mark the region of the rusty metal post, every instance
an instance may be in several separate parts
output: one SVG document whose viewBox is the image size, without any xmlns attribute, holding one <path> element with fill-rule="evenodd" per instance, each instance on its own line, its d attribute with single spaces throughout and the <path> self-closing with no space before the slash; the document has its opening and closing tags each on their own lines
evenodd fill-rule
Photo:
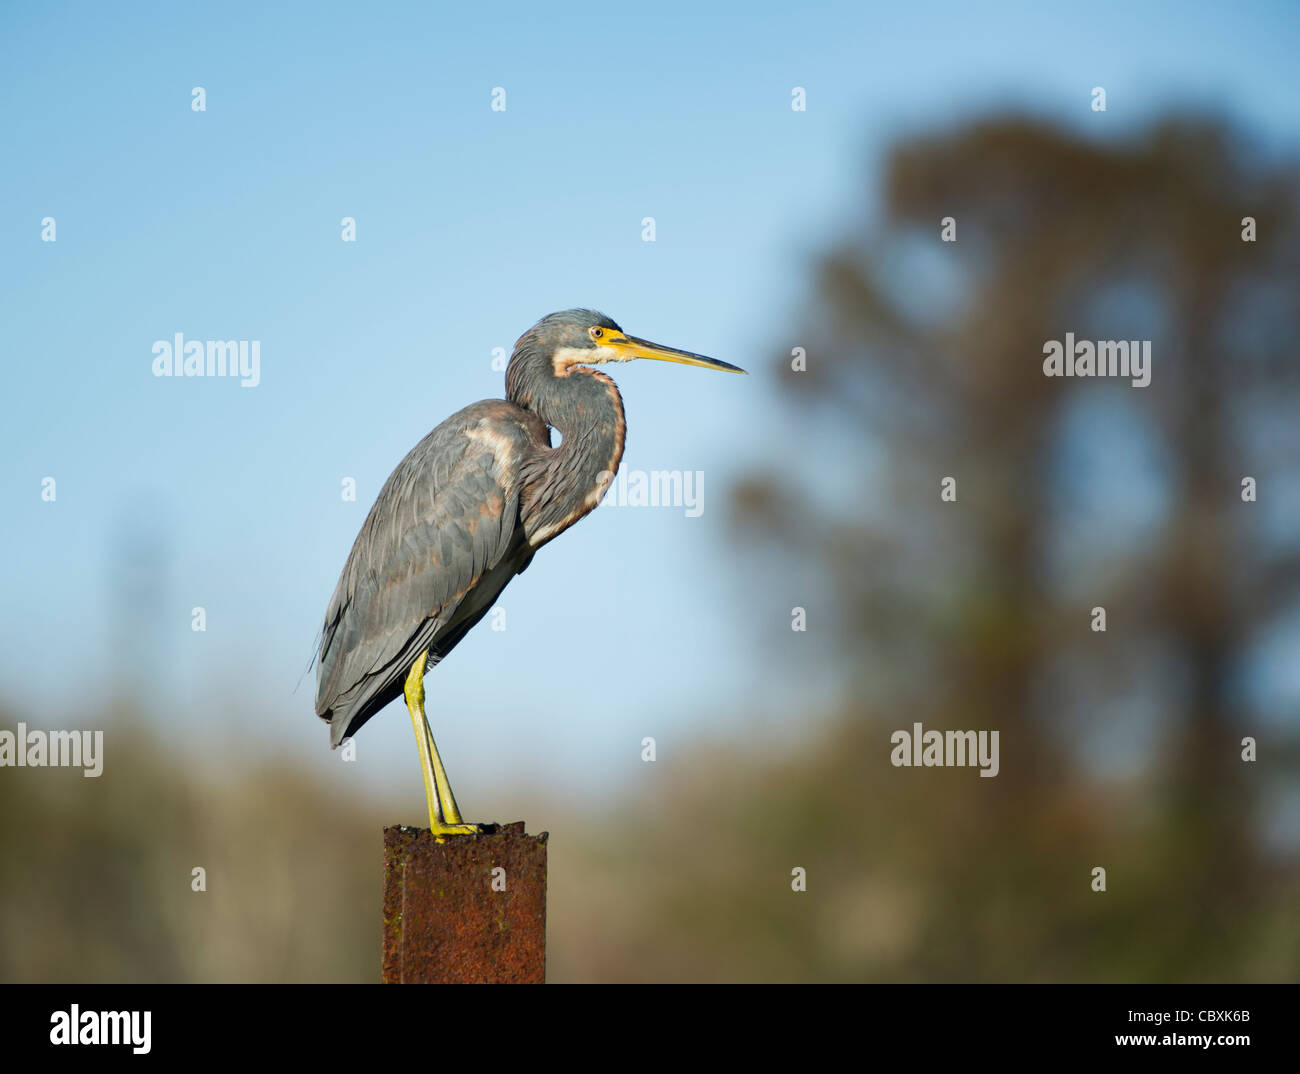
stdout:
<svg viewBox="0 0 1300 1074">
<path fill-rule="evenodd" d="M 383 983 L 544 983 L 547 862 L 547 834 L 526 835 L 524 822 L 516 822 L 479 836 L 454 838 L 438 845 L 426 828 L 385 827 L 385 885 L 383 915 L 382 978 Z"/>
</svg>

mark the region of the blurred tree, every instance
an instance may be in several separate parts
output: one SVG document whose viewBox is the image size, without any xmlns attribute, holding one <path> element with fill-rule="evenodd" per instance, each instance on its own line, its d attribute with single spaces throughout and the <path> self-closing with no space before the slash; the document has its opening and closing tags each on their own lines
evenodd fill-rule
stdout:
<svg viewBox="0 0 1300 1074">
<path fill-rule="evenodd" d="M 883 221 L 848 237 L 821 260 L 802 328 L 786 344 L 807 349 L 805 373 L 780 360 L 781 386 L 802 427 L 784 470 L 749 479 L 734 495 L 740 532 L 765 536 L 771 554 L 813 565 L 819 615 L 834 618 L 840 658 L 855 663 L 855 696 L 890 725 L 1001 729 L 1002 767 L 995 792 L 924 772 L 905 773 L 916 795 L 959 795 L 971 810 L 959 840 L 893 814 L 888 819 L 952 853 L 946 890 L 929 893 L 930 929 L 1002 906 L 1018 923 L 1003 939 L 1032 933 L 1039 951 L 931 949 L 929 968 L 950 976 L 1248 976 L 1255 952 L 1245 938 L 1277 899 L 1277 875 L 1260 843 L 1270 763 L 1243 764 L 1240 738 L 1265 735 L 1274 766 L 1288 746 L 1276 733 L 1279 716 L 1247 711 L 1257 645 L 1296 605 L 1300 567 L 1296 461 L 1300 444 L 1300 237 L 1297 175 L 1215 122 L 1173 119 L 1123 143 L 1097 143 L 1036 123 L 1008 118 L 900 144 L 886 166 Z M 1070 332 L 1079 340 L 1152 340 L 1152 383 L 1045 377 L 1044 344 Z M 1094 864 L 1110 868 L 1110 892 L 1086 907 L 1076 896 Z M 1251 474 L 1272 504 L 1242 502 L 1241 479 Z M 1059 960 L 1050 952 L 1085 934 L 1093 948 Z M 940 502 L 940 480 L 957 478 L 957 502 Z M 1294 927 L 1286 931 L 1290 972 L 1299 967 Z M 1107 632 L 1091 631 L 1091 608 L 1106 608 Z M 954 222 L 957 242 L 940 241 L 944 217 Z M 1244 216 L 1256 220 L 1256 241 L 1243 241 Z"/>
</svg>

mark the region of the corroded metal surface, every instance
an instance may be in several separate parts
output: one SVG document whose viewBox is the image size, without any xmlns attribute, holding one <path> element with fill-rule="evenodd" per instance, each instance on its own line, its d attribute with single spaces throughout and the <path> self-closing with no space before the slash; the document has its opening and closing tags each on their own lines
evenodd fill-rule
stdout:
<svg viewBox="0 0 1300 1074">
<path fill-rule="evenodd" d="M 454 838 L 438 845 L 426 829 L 385 827 L 385 868 L 382 976 L 383 983 L 544 983 L 545 973 L 545 925 L 548 834 L 527 835 L 523 821 L 501 826 L 490 834 Z"/>
</svg>

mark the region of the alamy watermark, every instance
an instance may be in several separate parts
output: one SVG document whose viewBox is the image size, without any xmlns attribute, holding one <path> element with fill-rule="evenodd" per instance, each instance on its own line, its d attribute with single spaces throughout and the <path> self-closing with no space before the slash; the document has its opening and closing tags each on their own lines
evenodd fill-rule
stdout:
<svg viewBox="0 0 1300 1074">
<path fill-rule="evenodd" d="M 922 723 L 916 722 L 911 731 L 901 729 L 892 733 L 890 740 L 895 747 L 891 752 L 891 764 L 897 767 L 980 767 L 980 777 L 996 777 L 1000 769 L 998 731 L 922 730 Z"/>
<path fill-rule="evenodd" d="M 152 352 L 155 356 L 151 367 L 155 377 L 239 377 L 242 387 L 256 387 L 260 382 L 260 340 L 227 341 L 223 340 L 184 340 L 183 333 L 177 332 L 171 340 L 158 340 L 153 344 Z"/>
<path fill-rule="evenodd" d="M 1075 340 L 1073 333 L 1066 332 L 1064 341 L 1050 340 L 1043 345 L 1043 374 L 1049 377 L 1129 377 L 1133 387 L 1147 387 L 1151 379 L 1151 340 L 1107 340 L 1101 341 Z"/>
<path fill-rule="evenodd" d="M 605 470 L 597 478 L 598 486 L 606 490 L 599 506 L 628 507 L 664 507 L 683 508 L 686 517 L 692 518 L 699 517 L 704 511 L 704 471 L 646 471 L 621 468 L 616 477 Z"/>
<path fill-rule="evenodd" d="M 36 728 L 29 729 L 25 723 L 19 721 L 16 731 L 0 730 L 0 767 L 82 767 L 84 777 L 93 778 L 100 776 L 103 770 L 103 730 L 46 731 Z"/>
<path fill-rule="evenodd" d="M 151 1049 L 151 1011 L 113 1011 L 81 1010 L 78 1004 L 72 1004 L 69 1010 L 52 1012 L 49 1038 L 51 1045 L 92 1045 L 131 1046 L 133 1054 L 148 1054 Z"/>
</svg>

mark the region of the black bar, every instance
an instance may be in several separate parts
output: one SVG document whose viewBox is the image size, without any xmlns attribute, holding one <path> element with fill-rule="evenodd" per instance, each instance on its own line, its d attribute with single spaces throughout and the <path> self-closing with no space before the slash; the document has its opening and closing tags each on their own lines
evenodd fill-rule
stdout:
<svg viewBox="0 0 1300 1074">
<path fill-rule="evenodd" d="M 1052 986 L 1000 985 L 692 986 L 578 986 L 536 990 L 501 988 L 443 994 L 417 987 L 273 985 L 125 986 L 59 984 L 5 987 L 0 1000 L 0 1055 L 45 1061 L 73 1056 L 92 1063 L 112 1051 L 133 1062 L 218 1061 L 278 1056 L 338 1063 L 352 1055 L 373 1065 L 389 1048 L 441 1056 L 446 1041 L 481 1049 L 483 1061 L 492 1063 L 502 1019 L 518 1018 L 518 1031 L 545 1060 L 601 1046 L 591 1058 L 603 1068 L 622 1066 L 619 1056 L 650 1056 L 661 1046 L 664 1062 L 683 1063 L 703 1044 L 739 1055 L 758 1046 L 769 1059 L 786 1049 L 815 1063 L 843 1048 L 864 1064 L 893 1055 L 927 1062 L 937 1057 L 980 1060 L 1113 1057 L 1131 1052 L 1138 1061 L 1185 1062 L 1207 1057 L 1217 1063 L 1290 1056 L 1294 1051 L 1297 993 L 1295 985 Z M 86 1012 L 150 1012 L 149 1052 L 135 1055 L 132 1045 L 52 1044 L 51 1030 L 75 1003 L 84 1029 Z M 1213 1037 L 1212 1045 L 1178 1043 L 1177 1037 Z M 518 1036 L 512 1031 L 511 1062 L 518 1062 Z M 477 1032 L 489 1020 L 498 1025 L 490 1033 Z"/>
</svg>

